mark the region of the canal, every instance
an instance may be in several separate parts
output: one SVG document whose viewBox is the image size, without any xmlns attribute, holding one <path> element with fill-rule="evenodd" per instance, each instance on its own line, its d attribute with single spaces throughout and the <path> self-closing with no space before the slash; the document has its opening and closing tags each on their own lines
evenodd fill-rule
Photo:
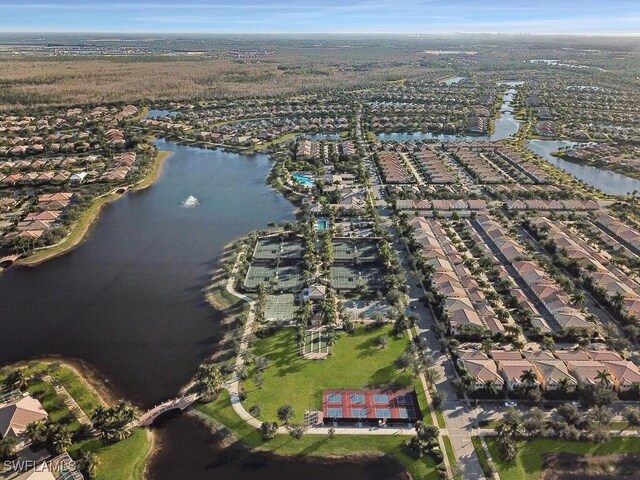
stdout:
<svg viewBox="0 0 640 480">
<path fill-rule="evenodd" d="M 555 166 L 564 170 L 577 178 L 607 194 L 612 195 L 623 195 L 634 191 L 640 191 L 640 180 L 635 179 L 615 172 L 601 169 L 591 166 L 568 161 L 564 159 L 556 157 L 551 154 L 563 148 L 572 148 L 578 144 L 576 142 L 552 140 L 530 140 L 527 145 L 530 150 Z"/>
<path fill-rule="evenodd" d="M 498 85 L 505 85 L 509 88 L 504 92 L 502 102 L 500 109 L 500 114 L 494 123 L 494 132 L 489 135 L 475 135 L 447 134 L 428 132 L 412 132 L 382 133 L 377 135 L 377 138 L 382 141 L 393 141 L 400 142 L 424 140 L 436 140 L 442 142 L 469 142 L 482 141 L 491 142 L 501 140 L 514 135 L 518 132 L 521 123 L 516 119 L 511 105 L 518 88 L 524 82 L 503 82 Z"/>
</svg>

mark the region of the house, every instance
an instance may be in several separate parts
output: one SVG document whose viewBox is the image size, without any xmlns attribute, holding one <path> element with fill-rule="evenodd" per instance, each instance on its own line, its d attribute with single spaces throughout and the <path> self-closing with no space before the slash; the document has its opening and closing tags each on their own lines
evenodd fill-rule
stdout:
<svg viewBox="0 0 640 480">
<path fill-rule="evenodd" d="M 88 172 L 79 172 L 71 175 L 69 179 L 70 184 L 72 187 L 76 187 L 83 183 L 88 174 L 86 173 Z"/>
<path fill-rule="evenodd" d="M 312 285 L 307 288 L 303 289 L 300 295 L 301 300 L 304 301 L 310 300 L 311 301 L 321 301 L 326 295 L 327 287 L 320 285 Z"/>
<path fill-rule="evenodd" d="M 591 360 L 591 356 L 587 352 L 583 350 L 556 350 L 554 353 L 555 357 L 566 362 L 575 361 L 587 361 Z"/>
<path fill-rule="evenodd" d="M 8 436 L 19 437 L 25 432 L 27 425 L 40 420 L 46 420 L 49 416 L 38 400 L 27 394 L 18 400 L 0 406 L 0 435 L 4 438 Z"/>
<path fill-rule="evenodd" d="M 458 363 L 461 368 L 467 371 L 470 376 L 474 378 L 474 390 L 479 390 L 485 388 L 489 384 L 495 385 L 498 389 L 502 389 L 504 385 L 504 380 L 497 371 L 497 367 L 495 362 L 486 356 L 483 352 L 470 350 L 472 351 L 458 351 L 459 356 Z"/>
<path fill-rule="evenodd" d="M 581 385 L 602 385 L 609 389 L 616 387 L 616 378 L 612 375 L 610 371 L 603 362 L 591 360 L 581 361 L 576 360 L 567 362 L 567 366 L 570 373 L 579 381 Z M 600 379 L 602 372 L 609 372 L 610 375 L 608 383 Z"/>
<path fill-rule="evenodd" d="M 502 375 L 506 382 L 508 390 L 511 391 L 527 385 L 521 378 L 526 372 L 531 371 L 535 374 L 536 379 L 533 383 L 534 386 L 541 386 L 543 380 L 532 362 L 525 360 L 506 360 L 498 362 L 498 366 Z"/>
<path fill-rule="evenodd" d="M 34 468 L 14 478 L 14 480 L 84 480 L 84 476 L 78 471 L 76 466 L 70 455 L 66 452 L 48 461 L 41 463 Z"/>
<path fill-rule="evenodd" d="M 633 362 L 626 360 L 603 360 L 602 362 L 607 369 L 612 373 L 615 378 L 617 387 L 620 392 L 630 391 L 635 386 L 640 385 L 640 369 Z"/>
<path fill-rule="evenodd" d="M 566 364 L 562 360 L 534 358 L 531 359 L 542 378 L 543 389 L 549 391 L 554 391 L 559 389 L 564 383 L 569 391 L 575 390 L 577 388 L 578 384 L 577 380 L 569 374 Z"/>
<path fill-rule="evenodd" d="M 497 350 L 491 350 L 489 353 L 492 358 L 497 362 L 506 361 L 517 361 L 522 360 L 522 356 L 519 351 Z"/>
</svg>

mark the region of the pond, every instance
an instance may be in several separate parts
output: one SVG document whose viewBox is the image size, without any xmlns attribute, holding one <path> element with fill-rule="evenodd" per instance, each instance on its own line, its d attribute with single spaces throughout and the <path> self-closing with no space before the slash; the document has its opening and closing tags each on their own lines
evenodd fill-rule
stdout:
<svg viewBox="0 0 640 480">
<path fill-rule="evenodd" d="M 575 142 L 555 140 L 530 140 L 527 145 L 530 150 L 543 158 L 548 162 L 564 170 L 577 178 L 607 194 L 614 195 L 623 195 L 636 190 L 640 191 L 640 180 L 628 177 L 615 172 L 604 170 L 591 166 L 568 161 L 561 158 L 555 157 L 550 154 L 562 148 L 572 148 L 579 144 Z"/>
</svg>

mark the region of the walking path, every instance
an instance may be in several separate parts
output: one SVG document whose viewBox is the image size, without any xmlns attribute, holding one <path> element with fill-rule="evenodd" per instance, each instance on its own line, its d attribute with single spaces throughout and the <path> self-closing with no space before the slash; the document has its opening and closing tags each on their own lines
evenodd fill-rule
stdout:
<svg viewBox="0 0 640 480">
<path fill-rule="evenodd" d="M 65 404 L 76 417 L 79 422 L 83 425 L 92 427 L 92 422 L 88 416 L 77 403 L 73 397 L 69 393 L 64 386 L 55 381 L 53 377 L 49 376 L 45 376 L 44 379 L 49 383 L 51 383 L 57 395 L 63 398 Z"/>
<path fill-rule="evenodd" d="M 415 435 L 415 430 L 412 426 L 400 427 L 362 427 L 326 426 L 311 426 L 304 433 L 314 435 L 328 435 L 332 429 L 335 435 Z M 239 254 L 226 286 L 228 292 L 246 302 L 250 305 L 240 344 L 240 349 L 236 357 L 235 372 L 241 371 L 244 366 L 245 358 L 243 354 L 248 347 L 247 339 L 252 330 L 255 314 L 254 316 L 255 301 L 251 298 L 240 293 L 234 288 L 234 275 L 237 270 L 238 260 L 247 252 L 243 251 Z M 224 385 L 230 393 L 232 408 L 244 421 L 258 430 L 263 424 L 246 410 L 240 399 L 240 381 L 236 374 Z M 286 426 L 279 426 L 278 433 L 285 434 L 289 432 Z"/>
</svg>

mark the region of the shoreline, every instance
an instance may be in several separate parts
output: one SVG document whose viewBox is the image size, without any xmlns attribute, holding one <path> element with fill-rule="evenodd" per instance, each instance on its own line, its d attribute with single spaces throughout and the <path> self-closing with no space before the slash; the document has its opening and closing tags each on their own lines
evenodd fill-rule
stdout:
<svg viewBox="0 0 640 480">
<path fill-rule="evenodd" d="M 110 192 L 96 198 L 83 215 L 70 230 L 69 234 L 59 243 L 36 250 L 33 254 L 23 259 L 18 259 L 15 263 L 16 266 L 25 267 L 35 267 L 49 260 L 63 255 L 71 251 L 84 242 L 88 237 L 100 216 L 103 208 L 112 202 L 120 198 L 129 191 L 140 191 L 150 187 L 157 181 L 161 174 L 165 160 L 171 156 L 174 152 L 163 151 L 159 151 L 154 160 L 154 164 L 147 176 L 136 184 L 126 187 L 120 187 Z M 127 188 L 126 192 L 119 194 L 114 192 L 123 188 Z"/>
<path fill-rule="evenodd" d="M 1 366 L 4 368 L 19 368 L 27 366 L 32 362 L 58 363 L 72 371 L 100 400 L 103 405 L 108 406 L 114 405 L 121 396 L 118 393 L 111 385 L 107 385 L 104 381 L 100 381 L 102 377 L 97 370 L 86 362 L 80 359 L 69 358 L 55 355 L 44 355 L 46 356 L 35 357 Z"/>
</svg>

